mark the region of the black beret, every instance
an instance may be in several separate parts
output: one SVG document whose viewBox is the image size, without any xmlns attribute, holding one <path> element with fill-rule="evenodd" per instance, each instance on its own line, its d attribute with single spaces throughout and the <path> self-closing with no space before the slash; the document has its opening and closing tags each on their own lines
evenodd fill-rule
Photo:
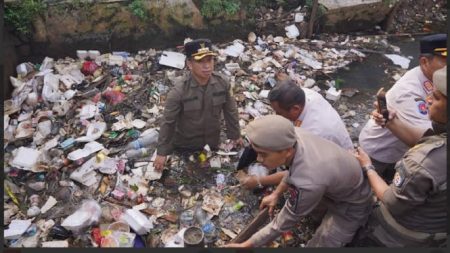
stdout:
<svg viewBox="0 0 450 253">
<path fill-rule="evenodd" d="M 423 54 L 430 54 L 443 56 L 447 56 L 447 34 L 433 34 L 435 35 L 431 35 L 423 37 L 420 41 L 420 53 Z"/>
<path fill-rule="evenodd" d="M 186 43 L 184 46 L 185 53 L 187 58 L 191 58 L 192 57 L 196 60 L 200 60 L 204 57 L 209 55 L 216 56 L 217 54 L 212 51 L 212 44 L 210 40 L 208 39 L 198 39 Z"/>
</svg>

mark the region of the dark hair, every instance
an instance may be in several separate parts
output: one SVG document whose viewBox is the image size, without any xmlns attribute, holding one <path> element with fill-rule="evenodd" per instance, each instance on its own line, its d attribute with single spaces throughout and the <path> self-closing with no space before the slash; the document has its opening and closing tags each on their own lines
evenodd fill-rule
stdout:
<svg viewBox="0 0 450 253">
<path fill-rule="evenodd" d="M 285 80 L 276 85 L 268 94 L 268 98 L 270 102 L 278 102 L 279 107 L 285 110 L 290 110 L 292 106 L 296 105 L 300 105 L 302 108 L 305 104 L 305 94 L 303 90 L 299 87 L 291 80 Z"/>
</svg>

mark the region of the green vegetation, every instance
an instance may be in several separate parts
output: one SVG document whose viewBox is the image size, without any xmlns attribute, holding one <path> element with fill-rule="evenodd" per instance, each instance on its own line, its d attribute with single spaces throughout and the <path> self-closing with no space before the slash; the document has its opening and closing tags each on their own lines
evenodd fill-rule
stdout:
<svg viewBox="0 0 450 253">
<path fill-rule="evenodd" d="M 42 0 L 22 0 L 6 4 L 5 5 L 4 13 L 5 23 L 10 25 L 20 34 L 27 36 L 31 36 L 32 30 L 32 23 L 35 18 L 43 13 L 46 8 L 46 6 Z"/>
<path fill-rule="evenodd" d="M 326 9 L 323 5 L 319 3 L 318 6 L 316 16 L 316 20 L 321 17 L 326 13 Z M 310 9 L 312 9 L 313 5 L 313 0 L 306 0 L 305 3 L 306 6 Z"/>
<path fill-rule="evenodd" d="M 232 15 L 236 14 L 239 10 L 241 5 L 241 1 L 239 0 L 205 0 L 202 2 L 201 9 L 201 14 L 205 17 L 209 18 L 217 16 L 224 14 L 228 15 Z"/>
<path fill-rule="evenodd" d="M 144 0 L 132 0 L 132 1 L 128 6 L 128 7 L 133 14 L 134 15 L 142 20 L 147 20 L 148 18 L 145 7 L 143 1 Z"/>
</svg>

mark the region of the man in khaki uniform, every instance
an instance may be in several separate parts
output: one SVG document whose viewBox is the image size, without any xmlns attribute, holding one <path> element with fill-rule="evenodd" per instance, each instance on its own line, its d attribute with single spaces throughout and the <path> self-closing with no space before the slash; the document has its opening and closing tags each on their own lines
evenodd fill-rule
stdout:
<svg viewBox="0 0 450 253">
<path fill-rule="evenodd" d="M 187 152 L 202 150 L 207 143 L 213 149 L 218 147 L 220 140 L 220 133 L 222 113 L 226 124 L 226 132 L 229 139 L 236 140 L 240 140 L 240 132 L 238 120 L 238 113 L 236 103 L 230 92 L 230 85 L 226 79 L 214 71 L 214 56 L 217 56 L 211 49 L 211 41 L 203 38 L 186 43 L 184 47 L 187 59 L 186 63 L 190 70 L 189 74 L 185 75 L 181 81 L 175 85 L 168 95 L 165 104 L 165 109 L 163 119 L 160 128 L 160 132 L 157 149 L 157 155 L 154 165 L 157 170 L 162 170 L 167 156 L 174 151 Z"/>
<path fill-rule="evenodd" d="M 289 190 L 290 197 L 275 219 L 243 243 L 226 245 L 229 247 L 260 247 L 276 239 L 280 234 L 293 228 L 300 218 L 312 212 L 315 207 L 324 204 L 328 207 L 325 215 L 321 223 L 311 240 L 307 243 L 307 247 L 340 247 L 351 241 L 357 229 L 366 223 L 372 203 L 372 193 L 366 180 L 363 176 L 358 162 L 347 150 L 343 149 L 334 143 L 316 136 L 300 128 L 295 128 L 290 120 L 278 115 L 268 115 L 255 120 L 248 125 L 246 131 L 252 145 L 258 155 L 257 161 L 270 169 L 283 165 L 289 166 L 289 171 L 273 193 L 262 200 L 261 208 L 268 206 L 271 214 L 279 198 L 284 191 Z"/>
<path fill-rule="evenodd" d="M 446 189 L 447 169 L 446 155 L 447 149 L 447 90 L 446 67 L 435 72 L 433 76 L 434 91 L 427 99 L 429 114 L 433 127 L 425 132 L 419 128 L 414 128 L 399 119 L 394 111 L 390 109 L 390 118 L 387 123 L 379 113 L 373 112 L 374 119 L 380 126 L 384 126 L 407 145 L 411 147 L 396 165 L 396 172 L 392 184 L 387 185 L 376 172 L 368 155 L 361 149 L 355 155 L 359 160 L 379 201 L 370 218 L 367 231 L 370 239 L 381 245 L 389 247 L 428 247 L 445 246 L 447 242 L 447 193 Z"/>
</svg>

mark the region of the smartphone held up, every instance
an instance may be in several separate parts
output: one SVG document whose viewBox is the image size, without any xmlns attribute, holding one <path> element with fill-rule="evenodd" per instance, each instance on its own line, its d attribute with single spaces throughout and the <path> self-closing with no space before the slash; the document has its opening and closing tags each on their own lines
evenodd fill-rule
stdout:
<svg viewBox="0 0 450 253">
<path fill-rule="evenodd" d="M 382 114 L 384 119 L 387 121 L 389 117 L 389 113 L 387 107 L 386 96 L 386 92 L 385 92 L 383 87 L 379 89 L 376 95 L 377 101 L 377 109 L 378 113 Z"/>
</svg>

